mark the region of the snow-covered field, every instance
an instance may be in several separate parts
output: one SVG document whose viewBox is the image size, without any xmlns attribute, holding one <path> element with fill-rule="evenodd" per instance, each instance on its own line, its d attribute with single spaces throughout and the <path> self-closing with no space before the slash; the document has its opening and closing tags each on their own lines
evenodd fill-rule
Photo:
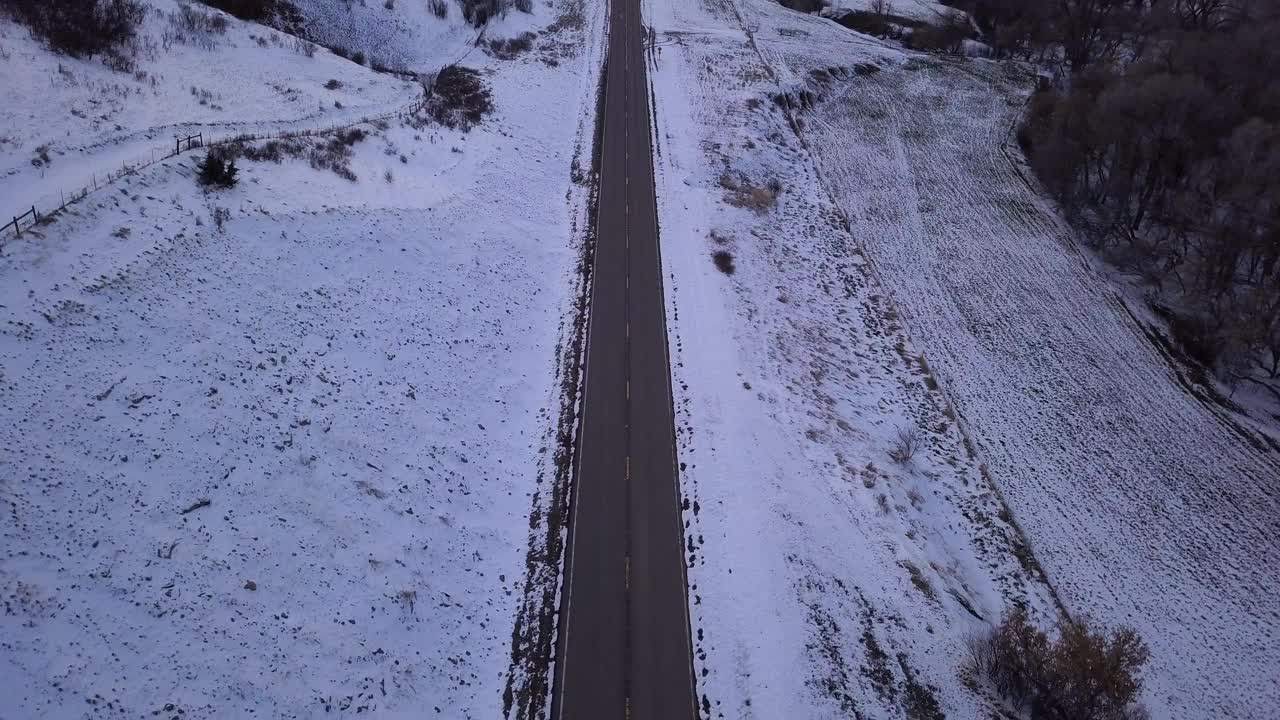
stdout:
<svg viewBox="0 0 1280 720">
<path fill-rule="evenodd" d="M 1026 186 L 1000 148 L 1025 99 L 1026 84 L 990 63 L 916 59 L 854 82 L 834 84 L 810 120 L 808 136 L 855 235 L 862 239 L 977 440 L 977 444 L 1069 609 L 1137 628 L 1154 650 L 1146 700 L 1158 717 L 1263 717 L 1280 703 L 1276 676 L 1280 663 L 1280 464 L 1274 450 L 1233 416 L 1190 395 L 1118 300 L 1117 293 L 1077 254 L 1064 223 Z"/>
<path fill-rule="evenodd" d="M 764 50 L 768 55 L 799 49 L 869 64 L 901 62 L 901 54 L 815 17 L 793 14 L 776 5 L 650 1 L 645 14 L 657 31 L 651 70 L 656 99 L 658 190 L 678 419 L 679 452 L 689 522 L 691 603 L 699 693 L 708 718 L 979 717 L 986 702 L 963 687 L 957 675 L 967 636 L 1016 602 L 1025 602 L 1046 618 L 1054 602 L 1025 555 L 988 479 L 958 428 L 946 397 L 820 182 L 816 167 L 770 95 L 780 88 L 740 27 L 755 25 L 792 45 Z M 889 457 L 899 429 L 916 428 L 924 443 L 913 459 L 900 465 Z M 735 207 L 751 196 L 740 187 L 766 188 L 775 178 L 783 190 L 772 208 Z M 712 262 L 713 252 L 731 252 L 735 271 L 726 275 Z"/>
<path fill-rule="evenodd" d="M 956 677 L 964 634 L 981 625 L 965 605 L 989 621 L 1024 594 L 1045 610 L 1047 589 L 1020 574 L 1002 518 L 1017 517 L 1069 611 L 1137 628 L 1152 647 L 1144 699 L 1156 718 L 1265 717 L 1280 703 L 1277 586 L 1277 464 L 1265 445 L 1236 430 L 1235 418 L 1192 398 L 1070 242 L 1064 226 L 1026 185 L 1001 147 L 1030 83 L 986 60 L 954 62 L 911 53 L 763 0 L 650 1 L 645 10 L 658 35 L 653 57 L 662 227 L 685 488 L 693 510 L 690 533 L 698 548 L 690 572 L 699 675 L 714 717 L 929 717 L 929 706 L 912 684 L 925 683 L 949 717 L 980 717 L 982 703 Z M 911 464 L 898 467 L 886 457 L 898 426 L 924 429 L 930 442 Z M 774 207 L 760 212 L 731 205 L 749 199 L 734 187 L 764 187 L 775 177 L 784 188 Z M 800 133 L 769 96 L 784 91 L 815 107 L 794 112 Z M 722 275 L 709 258 L 718 249 L 732 252 L 736 273 Z M 991 502 L 992 482 L 1004 492 L 1012 517 Z M 947 409 L 952 406 L 975 446 L 968 450 Z"/>
<path fill-rule="evenodd" d="M 205 193 L 194 183 L 195 152 L 158 164 L 75 203 L 53 223 L 6 242 L 0 258 L 0 534 L 0 692 L 3 717 L 247 717 L 351 716 L 492 718 L 502 715 L 514 620 L 525 584 L 530 512 L 553 470 L 551 452 L 560 400 L 557 371 L 575 291 L 587 190 L 570 181 L 571 165 L 589 151 L 602 24 L 601 5 L 566 2 L 497 24 L 498 32 L 561 21 L 530 53 L 504 62 L 478 51 L 466 62 L 483 70 L 497 109 L 470 134 L 416 121 L 370 125 L 349 150 L 354 182 L 287 156 L 281 163 L 243 161 L 237 187 Z M 326 98 L 322 79 L 332 77 L 368 107 L 411 103 L 417 87 L 320 53 L 288 69 L 257 55 L 292 50 L 227 42 L 205 59 L 171 72 L 174 84 L 266 86 L 277 73 Z M 22 90 L 63 63 L 85 78 L 100 68 L 13 47 L 22 33 L 3 20 L 10 57 L 0 85 L 38 117 L 62 119 L 62 108 L 93 104 L 93 84 L 46 93 L 43 109 Z M 164 105 L 180 88 L 151 94 L 149 84 L 114 111 L 128 126 L 65 125 L 48 131 L 99 132 L 99 140 L 193 120 L 187 105 Z M 314 98 L 264 107 L 226 87 L 227 100 L 256 118 L 305 125 L 317 118 Z M 39 138 L 33 130 L 7 157 L 16 164 Z M 234 21 L 226 38 L 271 32 Z M 26 132 L 30 120 L 5 119 Z"/>
</svg>

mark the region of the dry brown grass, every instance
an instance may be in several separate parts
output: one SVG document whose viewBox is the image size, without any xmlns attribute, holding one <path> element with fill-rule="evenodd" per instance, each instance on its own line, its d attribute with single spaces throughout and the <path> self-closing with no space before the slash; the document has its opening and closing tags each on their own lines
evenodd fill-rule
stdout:
<svg viewBox="0 0 1280 720">
<path fill-rule="evenodd" d="M 726 190 L 725 200 L 732 206 L 748 208 L 762 214 L 769 211 L 776 203 L 781 192 L 781 185 L 776 179 L 763 186 L 757 186 L 745 180 L 740 180 L 726 171 L 719 179 L 720 186 Z"/>
</svg>

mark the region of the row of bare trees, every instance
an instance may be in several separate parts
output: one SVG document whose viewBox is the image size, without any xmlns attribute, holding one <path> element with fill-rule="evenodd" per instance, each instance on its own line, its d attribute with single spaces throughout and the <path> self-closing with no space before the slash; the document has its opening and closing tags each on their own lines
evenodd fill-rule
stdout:
<svg viewBox="0 0 1280 720">
<path fill-rule="evenodd" d="M 1113 262 L 1144 277 L 1186 351 L 1227 381 L 1262 386 L 1280 398 L 1280 86 L 1273 74 L 1280 65 L 1280 3 L 1270 0 L 972 0 L 967 6 L 998 53 L 1040 61 L 1060 69 L 1053 87 L 1034 97 L 1018 137 L 1044 185 Z"/>
</svg>

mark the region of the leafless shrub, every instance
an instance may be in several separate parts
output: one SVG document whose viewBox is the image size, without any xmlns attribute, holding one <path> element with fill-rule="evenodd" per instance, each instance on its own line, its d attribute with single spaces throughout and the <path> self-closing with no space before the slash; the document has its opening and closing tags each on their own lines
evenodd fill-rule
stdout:
<svg viewBox="0 0 1280 720">
<path fill-rule="evenodd" d="M 919 509 L 923 504 L 924 498 L 917 488 L 911 488 L 907 493 L 909 501 L 914 508 Z"/>
<path fill-rule="evenodd" d="M 110 67 L 117 70 L 130 62 L 121 52 L 133 39 L 146 13 L 146 7 L 135 0 L 60 0 L 53 2 L 46 0 L 5 0 L 0 6 L 0 10 L 29 28 L 32 34 L 44 42 L 55 52 L 76 57 L 91 57 L 102 54 Z"/>
<path fill-rule="evenodd" d="M 581 10 L 580 5 L 572 5 L 564 12 L 556 18 L 554 22 L 547 26 L 545 33 L 552 34 L 567 30 L 579 30 L 585 25 L 585 19 Z"/>
<path fill-rule="evenodd" d="M 216 227 L 220 233 L 224 231 L 224 227 L 230 218 L 230 213 L 229 209 L 221 207 L 215 207 L 213 214 L 213 220 Z"/>
<path fill-rule="evenodd" d="M 306 149 L 304 143 L 295 139 L 284 139 L 282 140 L 270 140 L 260 145 L 248 143 L 234 145 L 238 154 L 248 160 L 256 162 L 270 162 L 278 164 L 286 157 L 301 157 Z"/>
<path fill-rule="evenodd" d="M 292 47 L 294 51 L 308 58 L 314 57 L 317 47 L 315 44 L 300 37 L 295 36 L 292 41 Z"/>
<path fill-rule="evenodd" d="M 429 8 L 434 16 L 440 19 L 446 18 L 448 13 L 448 6 L 444 0 L 429 0 Z"/>
<path fill-rule="evenodd" d="M 491 40 L 489 44 L 489 52 L 500 59 L 512 59 L 529 50 L 533 47 L 533 41 L 537 38 L 537 33 L 526 31 L 514 38 Z"/>
<path fill-rule="evenodd" d="M 184 4 L 176 11 L 168 14 L 169 28 L 164 32 L 163 41 L 166 48 L 175 43 L 189 45 L 210 51 L 217 46 L 217 36 L 224 35 L 229 25 L 225 16 L 209 12 Z"/>
<path fill-rule="evenodd" d="M 486 24 L 490 19 L 499 15 L 503 8 L 502 0 L 460 0 L 464 18 L 475 27 L 480 27 Z"/>
<path fill-rule="evenodd" d="M 885 36 L 890 26 L 884 15 L 873 11 L 863 10 L 854 10 L 840 15 L 835 19 L 837 23 L 852 30 L 866 34 L 881 37 Z"/>
<path fill-rule="evenodd" d="M 899 464 L 905 464 L 911 461 L 916 453 L 924 444 L 924 437 L 914 425 L 898 429 L 895 442 L 889 453 L 890 459 Z"/>
<path fill-rule="evenodd" d="M 864 488 L 871 489 L 875 487 L 878 473 L 875 464 L 869 462 L 860 472 L 863 482 Z"/>
<path fill-rule="evenodd" d="M 779 0 L 783 6 L 796 11 L 806 13 L 816 13 L 820 11 L 830 3 L 826 0 Z"/>
<path fill-rule="evenodd" d="M 316 169 L 328 170 L 347 180 L 354 182 L 359 179 L 350 168 L 350 161 L 353 156 L 352 146 L 366 137 L 366 132 L 358 127 L 340 131 L 333 136 L 325 143 L 312 147 L 308 155 L 308 159 L 311 166 Z"/>
<path fill-rule="evenodd" d="M 963 669 L 970 682 L 984 682 L 1019 711 L 1028 711 L 1038 720 L 1146 720 L 1148 713 L 1138 702 L 1142 685 L 1140 673 L 1149 657 L 1148 648 L 1133 629 L 1095 630 L 1089 620 L 1060 619 L 1057 625 L 1057 638 L 1052 638 L 1031 624 L 1024 608 L 1017 608 L 1004 617 L 999 625 L 969 638 Z"/>
<path fill-rule="evenodd" d="M 774 206 L 782 188 L 780 181 L 774 179 L 762 187 L 741 180 L 726 172 L 719 178 L 719 183 L 726 191 L 726 202 L 736 207 L 742 207 L 751 209 L 758 213 L 764 213 Z"/>
<path fill-rule="evenodd" d="M 948 10 L 937 23 L 926 24 L 913 30 L 907 40 L 907 44 L 915 49 L 956 54 L 962 50 L 965 40 L 972 32 L 968 19 L 963 13 L 953 10 Z"/>
<path fill-rule="evenodd" d="M 733 256 L 728 250 L 718 250 L 712 253 L 713 262 L 719 271 L 727 275 L 733 275 L 736 270 Z"/>
<path fill-rule="evenodd" d="M 426 108 L 427 114 L 441 124 L 465 130 L 479 123 L 493 108 L 490 93 L 476 70 L 461 65 L 450 65 L 440 70 L 431 88 L 431 95 Z"/>
</svg>

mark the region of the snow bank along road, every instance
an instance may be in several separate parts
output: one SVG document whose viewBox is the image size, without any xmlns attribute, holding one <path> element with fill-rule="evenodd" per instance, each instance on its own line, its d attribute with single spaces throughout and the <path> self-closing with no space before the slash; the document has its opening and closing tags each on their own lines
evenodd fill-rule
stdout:
<svg viewBox="0 0 1280 720">
<path fill-rule="evenodd" d="M 566 568 L 555 699 L 557 718 L 685 718 L 696 717 L 684 566 L 662 284 L 660 274 L 648 104 L 638 0 L 613 1 L 603 114 L 601 184 L 582 431 Z"/>
</svg>

